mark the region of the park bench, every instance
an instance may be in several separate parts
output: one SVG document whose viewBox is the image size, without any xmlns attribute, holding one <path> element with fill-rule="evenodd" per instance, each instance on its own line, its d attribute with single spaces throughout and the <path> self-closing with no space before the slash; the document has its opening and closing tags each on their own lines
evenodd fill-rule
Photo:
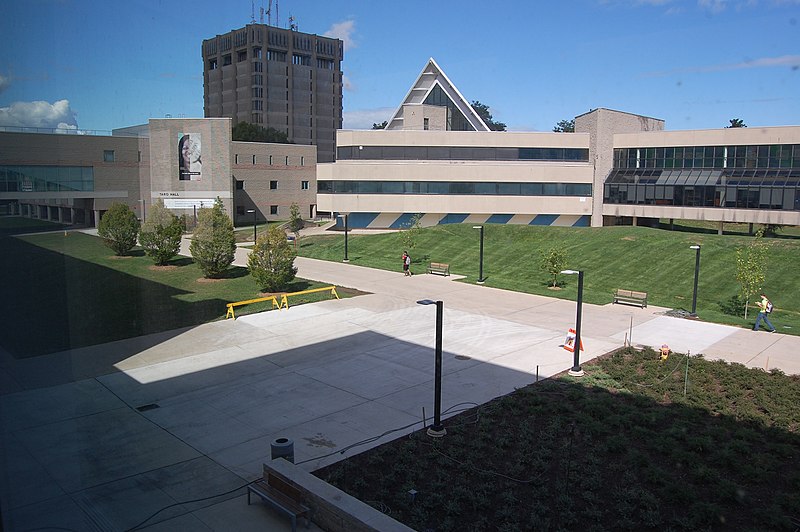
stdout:
<svg viewBox="0 0 800 532">
<path fill-rule="evenodd" d="M 450 276 L 449 264 L 441 263 L 431 262 L 428 267 L 428 273 L 434 274 L 438 274 L 446 276 Z"/>
<path fill-rule="evenodd" d="M 614 298 L 613 303 L 623 303 L 634 304 L 642 307 L 643 308 L 647 307 L 647 293 L 643 292 L 620 289 L 614 291 Z"/>
<path fill-rule="evenodd" d="M 257 495 L 277 509 L 290 517 L 292 525 L 292 531 L 296 532 L 297 517 L 305 517 L 306 523 L 306 528 L 310 528 L 310 508 L 302 503 L 302 494 L 299 490 L 277 476 L 271 473 L 265 472 L 265 478 L 259 480 L 248 486 L 248 506 L 250 503 L 250 494 L 253 493 Z"/>
</svg>

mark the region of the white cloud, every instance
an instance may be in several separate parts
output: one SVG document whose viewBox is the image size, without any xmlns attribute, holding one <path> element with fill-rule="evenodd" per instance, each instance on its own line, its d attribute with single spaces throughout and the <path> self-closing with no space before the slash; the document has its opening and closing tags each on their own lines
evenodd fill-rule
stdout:
<svg viewBox="0 0 800 532">
<path fill-rule="evenodd" d="M 76 113 L 70 107 L 69 101 L 65 99 L 51 103 L 44 101 L 22 102 L 15 102 L 7 107 L 0 107 L 0 125 L 4 126 L 25 127 L 58 128 L 77 129 Z"/>
<path fill-rule="evenodd" d="M 356 110 L 343 112 L 343 129 L 371 129 L 374 123 L 381 123 L 389 120 L 394 112 L 395 108 L 383 107 L 381 108 Z"/>
<path fill-rule="evenodd" d="M 787 55 L 778 57 L 767 57 L 744 61 L 736 63 L 683 68 L 669 71 L 651 72 L 644 75 L 648 77 L 658 77 L 676 74 L 691 73 L 701 73 L 727 71 L 754 68 L 788 67 L 794 70 L 800 69 L 800 55 Z"/>
<path fill-rule="evenodd" d="M 10 86 L 11 81 L 10 77 L 1 75 L 0 73 L 0 94 Z"/>
<path fill-rule="evenodd" d="M 329 30 L 323 34 L 326 37 L 330 37 L 339 39 L 343 41 L 345 50 L 349 50 L 357 47 L 357 44 L 353 38 L 353 34 L 355 31 L 355 20 L 347 20 L 342 22 L 333 24 Z"/>
</svg>

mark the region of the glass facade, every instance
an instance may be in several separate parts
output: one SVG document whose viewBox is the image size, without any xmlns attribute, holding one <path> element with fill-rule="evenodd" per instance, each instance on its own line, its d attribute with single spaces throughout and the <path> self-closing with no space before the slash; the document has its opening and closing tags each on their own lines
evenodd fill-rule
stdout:
<svg viewBox="0 0 800 532">
<path fill-rule="evenodd" d="M 0 166 L 0 192 L 67 191 L 94 191 L 94 176 L 92 167 L 71 166 Z"/>
<path fill-rule="evenodd" d="M 425 99 L 424 104 L 438 106 L 447 108 L 447 121 L 446 130 L 451 131 L 474 131 L 475 129 L 447 95 L 437 84 L 433 88 Z"/>
<path fill-rule="evenodd" d="M 337 160 L 459 160 L 482 161 L 564 161 L 589 162 L 589 150 L 581 148 L 499 147 L 466 147 L 444 146 L 346 146 L 337 148 Z"/>
<path fill-rule="evenodd" d="M 567 196 L 590 197 L 592 193 L 592 185 L 588 183 L 541 183 L 469 182 L 376 181 L 324 180 L 318 180 L 318 193 L 327 194 L 391 194 L 486 195 L 539 196 Z"/>
<path fill-rule="evenodd" d="M 634 148 L 614 149 L 614 168 L 604 184 L 604 202 L 612 204 L 632 204 L 786 210 L 800 210 L 800 145 L 776 145 L 704 146 L 659 148 Z"/>
</svg>

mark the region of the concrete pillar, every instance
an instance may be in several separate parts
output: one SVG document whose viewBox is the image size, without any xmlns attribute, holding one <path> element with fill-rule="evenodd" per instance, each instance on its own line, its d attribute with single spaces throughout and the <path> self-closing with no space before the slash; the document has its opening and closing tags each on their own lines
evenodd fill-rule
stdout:
<svg viewBox="0 0 800 532">
<path fill-rule="evenodd" d="M 638 226 L 638 218 L 635 216 L 633 216 L 632 219 L 632 225 L 634 226 Z"/>
<path fill-rule="evenodd" d="M 94 218 L 94 227 L 97 228 L 100 220 L 100 211 L 98 210 L 93 210 Z"/>
<path fill-rule="evenodd" d="M 71 209 L 70 207 L 70 211 L 71 217 L 70 215 L 71 222 L 73 225 L 75 224 L 77 209 L 76 210 L 73 206 Z"/>
<path fill-rule="evenodd" d="M 670 231 L 674 230 L 674 220 L 675 219 L 671 218 L 669 220 L 669 225 Z"/>
<path fill-rule="evenodd" d="M 748 233 L 751 237 L 754 233 L 753 232 L 753 223 L 749 223 L 748 232 Z"/>
<path fill-rule="evenodd" d="M 718 231 L 718 235 L 723 235 L 724 223 L 725 222 L 721 221 L 719 223 Z"/>
</svg>

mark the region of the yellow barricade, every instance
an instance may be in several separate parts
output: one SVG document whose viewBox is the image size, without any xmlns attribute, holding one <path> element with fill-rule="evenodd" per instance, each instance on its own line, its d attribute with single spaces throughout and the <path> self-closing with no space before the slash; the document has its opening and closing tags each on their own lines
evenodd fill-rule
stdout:
<svg viewBox="0 0 800 532">
<path fill-rule="evenodd" d="M 334 285 L 325 287 L 317 288 L 297 292 L 280 294 L 280 303 L 275 295 L 259 298 L 235 302 L 226 304 L 227 308 L 226 319 L 231 318 L 235 318 L 234 307 L 265 301 L 272 301 L 272 306 L 273 310 L 276 308 L 281 309 L 284 307 L 288 309 L 288 297 L 326 291 L 329 291 L 336 299 L 340 299 Z"/>
</svg>

